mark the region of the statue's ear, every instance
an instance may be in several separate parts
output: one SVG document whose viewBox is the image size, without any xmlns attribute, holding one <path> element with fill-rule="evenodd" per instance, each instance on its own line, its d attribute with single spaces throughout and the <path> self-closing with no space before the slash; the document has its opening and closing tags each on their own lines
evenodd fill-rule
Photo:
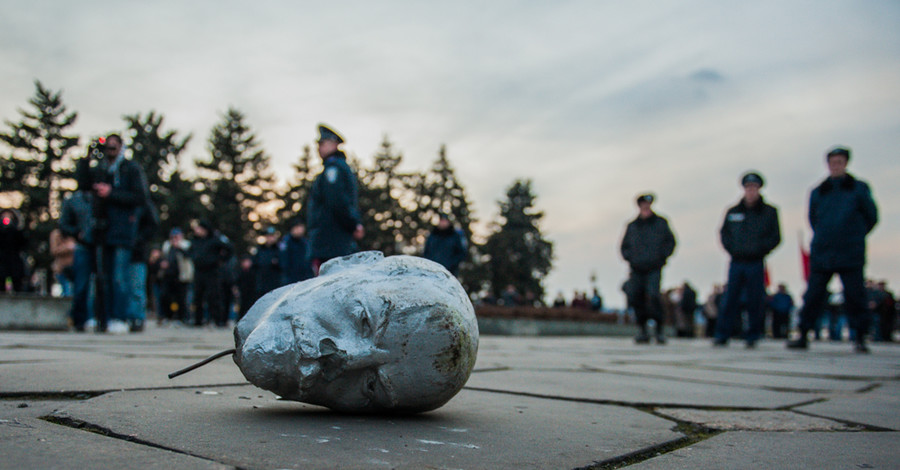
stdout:
<svg viewBox="0 0 900 470">
<path fill-rule="evenodd" d="M 350 268 L 362 265 L 369 265 L 374 264 L 384 259 L 383 253 L 379 251 L 365 251 L 342 257 L 332 259 L 326 262 L 320 267 L 319 276 L 329 275 Z"/>
</svg>

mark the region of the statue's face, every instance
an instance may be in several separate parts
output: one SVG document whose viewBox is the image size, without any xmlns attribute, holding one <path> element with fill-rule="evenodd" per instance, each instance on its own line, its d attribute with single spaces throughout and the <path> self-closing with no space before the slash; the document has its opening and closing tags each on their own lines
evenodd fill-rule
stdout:
<svg viewBox="0 0 900 470">
<path fill-rule="evenodd" d="M 459 391 L 468 379 L 476 358 L 478 331 L 472 305 L 458 281 L 436 263 L 420 258 L 401 256 L 385 258 L 378 252 L 365 252 L 323 264 L 319 277 L 275 290 L 261 298 L 235 328 L 237 352 L 234 359 L 249 382 L 283 397 L 345 411 L 426 411 L 441 406 Z"/>
</svg>

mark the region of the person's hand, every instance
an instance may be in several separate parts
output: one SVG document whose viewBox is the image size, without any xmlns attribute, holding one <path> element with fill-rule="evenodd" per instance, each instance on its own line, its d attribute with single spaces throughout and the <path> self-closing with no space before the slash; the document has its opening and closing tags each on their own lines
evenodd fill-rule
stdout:
<svg viewBox="0 0 900 470">
<path fill-rule="evenodd" d="M 100 198 L 104 198 L 108 197 L 111 192 L 111 185 L 107 183 L 94 183 L 93 187 L 96 193 Z"/>
<path fill-rule="evenodd" d="M 353 233 L 353 238 L 358 241 L 362 239 L 364 236 L 365 232 L 364 227 L 360 224 L 358 225 L 357 225 L 355 230 Z"/>
</svg>

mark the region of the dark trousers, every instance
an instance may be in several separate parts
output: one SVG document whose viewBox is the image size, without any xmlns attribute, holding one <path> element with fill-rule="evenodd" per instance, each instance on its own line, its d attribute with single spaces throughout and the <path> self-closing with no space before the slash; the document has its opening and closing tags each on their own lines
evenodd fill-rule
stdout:
<svg viewBox="0 0 900 470">
<path fill-rule="evenodd" d="M 175 279 L 167 279 L 162 283 L 160 295 L 160 310 L 166 320 L 177 320 L 185 323 L 189 321 L 187 299 L 187 284 Z"/>
<path fill-rule="evenodd" d="M 843 286 L 844 308 L 850 322 L 850 327 L 857 332 L 856 340 L 861 342 L 869 327 L 870 317 L 866 301 L 866 294 L 864 280 L 863 267 L 830 271 L 815 270 L 811 271 L 803 301 L 803 306 L 800 311 L 800 331 L 805 336 L 807 332 L 815 328 L 816 322 L 822 314 L 827 300 L 828 294 L 827 285 L 835 273 L 839 275 Z"/>
<path fill-rule="evenodd" d="M 194 309 L 195 319 L 194 324 L 197 326 L 204 324 L 205 314 L 208 311 L 209 318 L 218 326 L 225 326 L 227 322 L 223 302 L 222 286 L 218 270 L 211 270 L 209 271 L 196 271 L 194 281 Z"/>
<path fill-rule="evenodd" d="M 788 337 L 790 314 L 789 312 L 780 312 L 772 311 L 771 319 L 772 337 L 778 339 L 783 339 Z"/>
<path fill-rule="evenodd" d="M 745 334 L 745 339 L 749 342 L 756 342 L 763 334 L 765 316 L 763 308 L 765 297 L 764 272 L 764 263 L 760 261 L 747 262 L 741 261 L 732 261 L 729 268 L 728 281 L 722 308 L 717 320 L 715 336 L 717 341 L 727 341 L 731 336 L 739 319 L 742 294 L 748 317 L 748 328 Z"/>
<path fill-rule="evenodd" d="M 626 285 L 626 293 L 629 303 L 634 310 L 637 322 L 641 329 L 641 332 L 646 333 L 646 324 L 649 319 L 655 319 L 657 332 L 661 334 L 663 325 L 661 296 L 660 292 L 661 270 L 655 270 L 648 272 L 640 272 L 632 270 Z"/>
</svg>

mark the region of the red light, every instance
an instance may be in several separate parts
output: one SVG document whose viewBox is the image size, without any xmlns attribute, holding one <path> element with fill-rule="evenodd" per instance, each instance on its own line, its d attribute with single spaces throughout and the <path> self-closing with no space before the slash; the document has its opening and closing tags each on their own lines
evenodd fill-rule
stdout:
<svg viewBox="0 0 900 470">
<path fill-rule="evenodd" d="M 99 137 L 98 139 L 98 143 L 102 145 L 105 145 L 106 141 L 106 138 L 104 137 Z"/>
<path fill-rule="evenodd" d="M 4 217 L 2 220 L 3 225 L 10 225 L 11 223 L 11 218 L 9 217 Z"/>
</svg>

